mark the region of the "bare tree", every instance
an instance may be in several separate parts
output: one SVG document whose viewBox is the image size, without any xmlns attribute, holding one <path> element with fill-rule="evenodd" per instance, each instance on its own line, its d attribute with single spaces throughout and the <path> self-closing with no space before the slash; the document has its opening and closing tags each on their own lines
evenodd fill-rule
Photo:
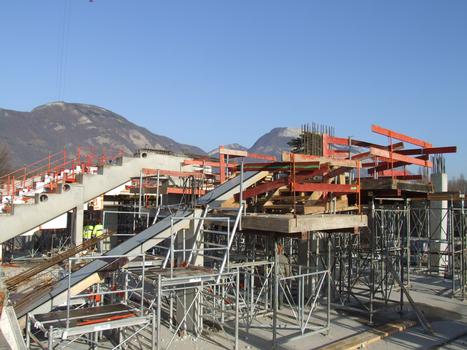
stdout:
<svg viewBox="0 0 467 350">
<path fill-rule="evenodd" d="M 7 145 L 1 144 L 0 145 L 0 177 L 8 173 L 11 169 L 10 157 L 10 153 L 8 148 Z"/>
<path fill-rule="evenodd" d="M 462 193 L 466 193 L 467 191 L 467 181 L 462 173 L 458 178 L 452 178 L 454 179 L 450 180 L 448 185 L 449 191 L 453 191 L 456 192 L 458 191 Z"/>
</svg>

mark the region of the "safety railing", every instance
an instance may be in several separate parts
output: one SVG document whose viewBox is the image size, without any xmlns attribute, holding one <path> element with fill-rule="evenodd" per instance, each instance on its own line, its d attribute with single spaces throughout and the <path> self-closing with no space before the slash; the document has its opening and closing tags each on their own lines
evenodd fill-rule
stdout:
<svg viewBox="0 0 467 350">
<path fill-rule="evenodd" d="M 83 147 L 79 146 L 75 152 L 71 152 L 65 147 L 61 151 L 51 154 L 46 157 L 31 163 L 4 175 L 0 179 L 0 196 L 7 199 L 7 201 L 2 201 L 7 208 L 9 204 L 14 204 L 15 198 L 27 195 L 36 190 L 35 186 L 40 181 L 43 187 L 52 191 L 57 188 L 58 183 L 72 182 L 76 181 L 76 175 L 82 173 L 91 173 L 95 167 L 102 166 L 124 155 L 123 150 L 112 147 L 107 148 L 105 147 L 99 148 L 92 146 Z"/>
</svg>

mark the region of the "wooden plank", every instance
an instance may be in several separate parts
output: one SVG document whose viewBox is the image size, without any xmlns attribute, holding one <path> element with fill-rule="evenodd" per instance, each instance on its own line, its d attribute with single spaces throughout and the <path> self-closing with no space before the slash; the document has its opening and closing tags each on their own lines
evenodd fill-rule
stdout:
<svg viewBox="0 0 467 350">
<path fill-rule="evenodd" d="M 246 229 L 271 232 L 288 233 L 298 233 L 310 231 L 321 231 L 347 229 L 357 227 L 367 227 L 367 215 L 355 215 L 347 214 L 343 215 L 337 214 L 315 215 L 299 215 L 295 218 L 292 214 L 287 215 L 275 214 L 248 214 L 242 218 L 242 228 Z"/>
<path fill-rule="evenodd" d="M 465 200 L 465 194 L 462 194 L 458 192 L 437 192 L 435 193 L 429 193 L 426 197 L 430 200 L 439 201 L 446 200 L 461 201 Z"/>
<path fill-rule="evenodd" d="M 227 149 L 222 146 L 220 147 L 219 148 L 219 154 L 227 155 L 237 157 L 246 157 L 248 156 L 248 152 L 243 150 Z"/>
<path fill-rule="evenodd" d="M 358 186 L 356 185 L 339 184 L 317 183 L 299 183 L 293 185 L 293 190 L 301 192 L 307 192 L 320 191 L 324 192 L 343 193 L 353 193 L 358 192 Z"/>
<path fill-rule="evenodd" d="M 428 184 L 422 183 L 411 182 L 406 180 L 393 179 L 388 177 L 389 178 L 381 178 L 377 179 L 369 178 L 361 178 L 361 191 L 376 190 L 401 190 L 411 192 L 420 192 L 425 193 L 432 192 L 432 186 Z"/>
<path fill-rule="evenodd" d="M 416 325 L 416 321 L 405 320 L 398 322 L 391 322 L 375 328 L 362 332 L 320 347 L 317 349 L 324 350 L 346 350 L 359 349 L 363 348 L 368 345 L 376 342 L 387 337 L 397 333 L 402 332 Z"/>
</svg>

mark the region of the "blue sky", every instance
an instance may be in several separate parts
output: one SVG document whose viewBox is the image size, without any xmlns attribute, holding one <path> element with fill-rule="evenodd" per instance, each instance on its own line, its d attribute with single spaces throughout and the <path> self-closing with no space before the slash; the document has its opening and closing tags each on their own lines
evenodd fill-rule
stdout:
<svg viewBox="0 0 467 350">
<path fill-rule="evenodd" d="M 98 105 L 112 110 L 156 133 L 209 150 L 220 144 L 236 142 L 249 146 L 262 134 L 277 126 L 299 126 L 306 122 L 317 122 L 335 126 L 338 135 L 386 142 L 386 138 L 370 134 L 372 122 L 430 141 L 435 145 L 458 145 L 459 154 L 447 157 L 448 169 L 453 176 L 467 170 L 467 0 L 386 1 L 238 0 L 187 1 L 125 0 L 9 0 L 0 3 L 0 107 L 27 111 L 40 104 L 61 99 Z M 68 2 L 69 10 L 63 11 Z"/>
</svg>

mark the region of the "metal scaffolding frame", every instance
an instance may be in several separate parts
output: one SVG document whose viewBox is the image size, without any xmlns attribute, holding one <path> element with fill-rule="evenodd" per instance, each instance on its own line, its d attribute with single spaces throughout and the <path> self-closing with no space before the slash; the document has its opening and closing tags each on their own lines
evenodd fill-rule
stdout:
<svg viewBox="0 0 467 350">
<path fill-rule="evenodd" d="M 451 279 L 451 296 L 465 300 L 465 291 L 467 279 L 467 261 L 466 257 L 467 237 L 467 217 L 463 200 L 457 201 L 450 200 L 441 208 L 431 206 L 430 201 L 421 201 L 413 202 L 410 206 L 410 233 L 412 261 L 410 261 L 410 269 L 415 273 Z"/>
<path fill-rule="evenodd" d="M 112 344 L 113 349 L 119 349 L 131 339 L 148 327 L 152 327 L 152 334 L 155 334 L 155 312 L 145 306 L 143 295 L 145 287 L 144 281 L 146 267 L 144 254 L 140 254 L 133 257 L 141 260 L 141 278 L 135 275 L 126 264 L 128 256 L 122 255 L 114 256 L 106 255 L 68 258 L 68 286 L 66 304 L 60 310 L 44 314 L 28 314 L 26 324 L 26 344 L 29 349 L 32 343 L 42 348 L 53 349 L 73 348 L 77 342 L 86 344 L 94 349 L 101 342 L 104 333 Z M 102 283 L 95 284 L 83 292 L 75 293 L 71 287 L 71 276 L 72 266 L 77 263 L 97 259 L 110 259 L 114 267 L 107 270 L 107 276 Z M 137 331 L 125 338 L 122 330 L 126 327 L 137 327 Z"/>
</svg>

